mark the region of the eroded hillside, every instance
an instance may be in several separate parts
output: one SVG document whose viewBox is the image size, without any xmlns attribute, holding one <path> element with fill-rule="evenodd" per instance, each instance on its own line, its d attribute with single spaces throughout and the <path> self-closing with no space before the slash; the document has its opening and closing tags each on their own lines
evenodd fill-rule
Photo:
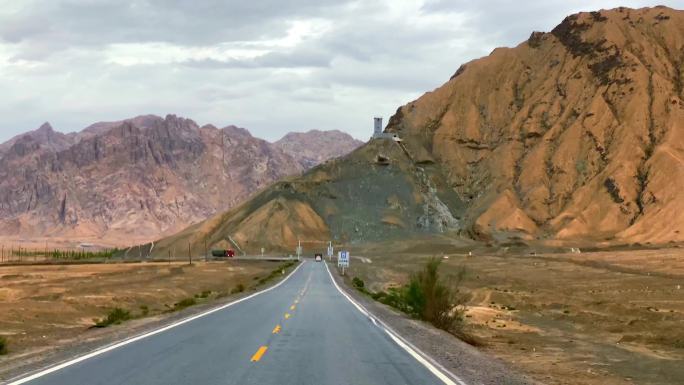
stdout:
<svg viewBox="0 0 684 385">
<path fill-rule="evenodd" d="M 588 244 L 649 242 L 660 243 L 684 240 L 684 148 L 682 76 L 684 57 L 684 12 L 663 7 L 636 10 L 626 8 L 571 15 L 549 33 L 535 32 L 516 48 L 498 48 L 487 57 L 462 65 L 445 85 L 398 109 L 385 130 L 403 139 L 400 143 L 387 139 L 373 140 L 344 159 L 325 163 L 301 177 L 278 182 L 244 205 L 161 242 L 178 248 L 191 242 L 200 251 L 203 244 L 216 245 L 232 237 L 258 247 L 293 250 L 298 237 L 359 242 L 395 238 L 425 232 L 446 232 L 488 241 L 539 240 L 550 243 Z M 293 230 L 291 218 L 307 229 Z M 264 209 L 279 215 L 261 215 Z M 273 229 L 258 233 L 255 228 Z M 308 215 L 291 215 L 304 210 Z"/>
<path fill-rule="evenodd" d="M 682 76 L 684 57 L 684 12 L 661 7 L 636 10 L 624 8 L 570 16 L 549 33 L 533 32 L 528 41 L 512 49 L 500 48 L 487 57 L 463 65 L 444 86 L 399 109 L 386 130 L 402 135 L 410 152 L 429 153 L 446 174 L 449 186 L 468 203 L 465 221 L 473 235 L 486 238 L 514 232 L 525 238 L 548 238 L 602 241 L 609 240 L 664 242 L 684 239 L 683 197 L 681 192 L 684 187 L 684 106 L 682 90 Z"/>
</svg>

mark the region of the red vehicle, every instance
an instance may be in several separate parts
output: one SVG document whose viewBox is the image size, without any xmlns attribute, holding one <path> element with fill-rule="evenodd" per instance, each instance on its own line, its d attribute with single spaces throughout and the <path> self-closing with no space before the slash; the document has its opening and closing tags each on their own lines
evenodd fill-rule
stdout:
<svg viewBox="0 0 684 385">
<path fill-rule="evenodd" d="M 212 256 L 215 257 L 224 257 L 233 258 L 235 255 L 235 251 L 232 249 L 221 249 L 219 250 L 212 250 Z"/>
</svg>

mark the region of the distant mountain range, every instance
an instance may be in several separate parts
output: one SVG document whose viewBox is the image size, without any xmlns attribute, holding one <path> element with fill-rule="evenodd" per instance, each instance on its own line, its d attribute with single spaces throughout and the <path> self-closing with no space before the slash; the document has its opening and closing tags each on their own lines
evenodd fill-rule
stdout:
<svg viewBox="0 0 684 385">
<path fill-rule="evenodd" d="M 229 237 L 248 247 L 293 250 L 299 239 L 352 243 L 393 239 L 428 233 L 443 233 L 506 245 L 527 242 L 555 245 L 662 244 L 684 240 L 684 11 L 661 7 L 637 9 L 622 8 L 570 15 L 550 32 L 533 32 L 528 40 L 513 48 L 497 48 L 488 56 L 462 65 L 444 85 L 399 108 L 384 130 L 402 140 L 375 139 L 346 156 L 318 166 L 301 176 L 280 181 L 243 204 L 157 243 L 155 252 L 162 253 L 166 248 L 223 244 Z"/>
<path fill-rule="evenodd" d="M 332 157 L 340 156 L 363 144 L 340 131 L 311 131 L 307 133 L 290 133 L 274 144 L 254 137 L 246 129 L 233 126 L 218 128 L 211 125 L 199 126 L 193 121 L 172 115 L 164 117 L 147 115 L 121 121 L 96 123 L 77 133 L 65 134 L 55 131 L 47 122 L 36 130 L 19 135 L 0 145 L 0 239 L 28 240 L 45 239 L 69 241 L 84 241 L 116 245 L 123 245 L 147 241 L 172 233 L 221 211 L 229 209 L 264 187 L 285 176 L 298 174 Z"/>
</svg>

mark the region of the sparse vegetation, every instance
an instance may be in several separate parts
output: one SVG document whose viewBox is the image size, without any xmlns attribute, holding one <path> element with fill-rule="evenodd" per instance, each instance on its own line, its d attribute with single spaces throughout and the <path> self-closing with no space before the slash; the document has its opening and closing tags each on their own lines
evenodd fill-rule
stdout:
<svg viewBox="0 0 684 385">
<path fill-rule="evenodd" d="M 354 277 L 352 280 L 352 285 L 357 289 L 362 291 L 365 290 L 365 282 L 361 279 L 357 277 Z"/>
<path fill-rule="evenodd" d="M 195 298 L 186 298 L 174 304 L 172 311 L 178 311 L 197 304 L 197 302 Z"/>
<path fill-rule="evenodd" d="M 129 327 L 127 323 L 147 323 L 146 318 L 161 316 L 172 311 L 174 303 L 206 290 L 212 290 L 207 299 L 197 299 L 197 303 L 208 303 L 223 294 L 227 296 L 238 283 L 242 283 L 248 292 L 255 283 L 251 279 L 256 275 L 264 276 L 281 264 L 263 261 L 241 263 L 240 269 L 235 269 L 231 264 L 215 263 L 198 263 L 193 269 L 185 266 L 183 274 L 171 274 L 170 269 L 181 264 L 169 264 L 165 262 L 135 263 L 101 263 L 71 264 L 49 263 L 29 268 L 23 265 L 4 266 L 0 276 L 0 288 L 10 287 L 16 295 L 4 296 L 0 293 L 0 335 L 7 338 L 10 360 L 32 350 L 58 346 L 82 337 L 85 329 L 78 327 L 85 319 L 87 328 L 102 331 Z M 25 333 L 16 338 L 8 332 L 16 329 L 17 313 L 11 309 L 22 309 L 22 329 Z M 130 321 L 124 321 L 115 314 L 109 317 L 109 313 L 116 307 L 130 311 Z M 119 327 L 106 327 L 108 323 L 122 322 Z M 45 307 L 48 301 L 52 304 L 48 312 Z M 5 257 L 9 253 L 5 246 Z M 99 322 L 101 329 L 94 326 Z M 125 281 L 125 288 L 120 285 Z M 67 328 L 63 325 L 75 326 Z"/>
<path fill-rule="evenodd" d="M 465 268 L 461 268 L 455 278 L 451 280 L 451 287 L 444 283 L 439 274 L 440 259 L 432 258 L 426 264 L 422 270 L 412 276 L 406 291 L 406 301 L 413 314 L 431 323 L 437 327 L 452 332 L 462 329 L 463 309 L 466 299 L 459 291 L 459 287 L 465 276 Z"/>
<path fill-rule="evenodd" d="M 271 272 L 268 276 L 260 278 L 258 281 L 258 285 L 262 285 L 270 281 L 276 277 L 283 274 L 284 270 L 285 271 L 296 264 L 296 262 L 294 261 L 284 263 L 277 268 L 272 271 Z"/>
<path fill-rule="evenodd" d="M 8 353 L 8 343 L 6 338 L 0 336 L 0 355 L 4 355 Z"/>
<path fill-rule="evenodd" d="M 231 294 L 235 294 L 243 292 L 245 290 L 245 286 L 241 283 L 239 283 L 231 290 Z"/>
<path fill-rule="evenodd" d="M 425 263 L 423 269 L 411 275 L 409 283 L 401 287 L 390 288 L 386 291 L 372 292 L 366 289 L 364 281 L 356 276 L 352 280 L 352 285 L 358 290 L 369 295 L 374 299 L 382 303 L 397 309 L 414 317 L 428 322 L 439 328 L 449 332 L 468 343 L 477 345 L 478 341 L 464 331 L 463 312 L 467 298 L 460 290 L 466 271 L 464 267 L 460 268 L 455 277 L 450 277 L 448 285 L 440 275 L 439 268 L 442 260 L 436 258 L 432 258 Z"/>
<path fill-rule="evenodd" d="M 74 250 L 64 250 L 56 249 L 50 250 L 46 249 L 40 250 L 32 250 L 24 248 L 18 248 L 16 249 L 6 250 L 9 258 L 17 258 L 20 260 L 23 258 L 43 258 L 55 260 L 79 260 L 102 259 L 111 259 L 115 254 L 121 252 L 118 248 L 93 251 L 80 249 Z"/>
<path fill-rule="evenodd" d="M 95 319 L 95 327 L 99 328 L 103 328 L 112 325 L 116 325 L 131 319 L 132 317 L 129 311 L 118 307 L 113 309 L 108 313 L 106 317 L 99 320 Z"/>
</svg>

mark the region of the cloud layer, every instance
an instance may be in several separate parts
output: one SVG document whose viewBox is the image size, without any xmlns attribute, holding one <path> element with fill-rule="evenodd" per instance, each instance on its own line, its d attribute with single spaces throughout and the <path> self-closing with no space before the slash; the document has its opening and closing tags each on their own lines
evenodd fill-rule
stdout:
<svg viewBox="0 0 684 385">
<path fill-rule="evenodd" d="M 273 140 L 287 132 L 314 129 L 342 129 L 363 140 L 369 136 L 374 114 L 388 118 L 397 107 L 442 84 L 464 62 L 485 55 L 498 46 L 513 46 L 526 39 L 532 30 L 549 30 L 572 12 L 620 6 L 640 7 L 661 4 L 677 7 L 677 1 L 626 1 L 550 0 L 546 2 L 494 0 L 477 2 L 458 0 L 268 0 L 246 1 L 138 0 L 126 2 L 111 0 L 27 0 L 21 1 L 0 0 L 0 123 L 0 141 L 38 126 L 47 119 L 60 131 L 76 131 L 96 121 L 116 120 L 141 114 L 174 113 L 219 126 L 233 124 L 246 127 L 256 135 Z"/>
</svg>

